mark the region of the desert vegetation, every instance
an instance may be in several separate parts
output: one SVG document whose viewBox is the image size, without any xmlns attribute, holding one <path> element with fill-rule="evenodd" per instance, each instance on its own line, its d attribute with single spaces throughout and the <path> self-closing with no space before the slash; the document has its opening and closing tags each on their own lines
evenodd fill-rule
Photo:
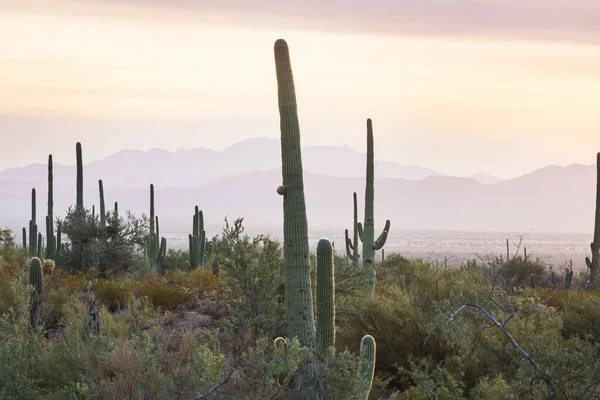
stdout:
<svg viewBox="0 0 600 400">
<path fill-rule="evenodd" d="M 281 131 L 282 183 L 275 191 L 282 197 L 284 221 L 282 242 L 265 235 L 245 235 L 243 218 L 225 219 L 223 229 L 208 239 L 201 207 L 194 205 L 188 250 L 173 250 L 161 234 L 153 184 L 149 184 L 149 216 L 120 213 L 118 202 L 109 211 L 105 205 L 103 180 L 98 181 L 100 209 L 86 208 L 83 196 L 83 148 L 76 144 L 77 180 L 76 203 L 57 219 L 53 204 L 53 159 L 48 157 L 48 200 L 44 234 L 38 230 L 36 188 L 32 189 L 30 222 L 23 228 L 21 241 L 8 229 L 0 231 L 0 399 L 522 399 L 600 399 L 600 293 L 597 288 L 600 239 L 600 190 L 597 195 L 596 220 L 588 270 L 576 275 L 572 268 L 554 272 L 519 248 L 502 256 L 480 257 L 455 268 L 383 251 L 392 224 L 387 220 L 379 236 L 375 238 L 374 137 L 373 121 L 367 118 L 367 154 L 364 219 L 359 222 L 355 192 L 352 226 L 338 250 L 327 237 L 317 241 L 315 254 L 310 254 L 304 190 L 299 122 L 289 50 L 285 40 L 274 43 Z M 376 263 L 376 251 L 382 251 L 381 262 Z"/>
</svg>

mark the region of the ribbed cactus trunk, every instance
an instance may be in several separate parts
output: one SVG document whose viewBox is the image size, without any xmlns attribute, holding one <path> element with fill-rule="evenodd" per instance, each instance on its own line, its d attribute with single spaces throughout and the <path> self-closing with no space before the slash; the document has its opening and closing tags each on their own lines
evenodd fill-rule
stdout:
<svg viewBox="0 0 600 400">
<path fill-rule="evenodd" d="M 364 227 L 359 226 L 359 235 L 363 242 L 363 266 L 368 269 L 367 289 L 367 293 L 374 294 L 376 276 L 375 263 L 375 252 L 383 247 L 386 241 L 390 225 L 390 220 L 386 221 L 385 228 L 379 237 L 375 241 L 374 232 L 374 144 L 372 123 L 371 119 L 367 119 L 367 157 L 366 176 L 365 199 L 365 208 Z"/>
<path fill-rule="evenodd" d="M 321 239 L 318 243 L 317 250 L 316 289 L 316 343 L 317 351 L 321 354 L 325 354 L 328 349 L 335 346 L 335 289 L 334 266 L 334 255 L 332 243 L 326 239 Z"/>
<path fill-rule="evenodd" d="M 115 202 L 114 205 L 114 217 L 115 221 L 118 221 L 119 217 L 119 213 L 118 202 Z"/>
<path fill-rule="evenodd" d="M 592 259 L 590 269 L 590 283 L 594 283 L 596 281 L 598 273 L 598 268 L 600 261 L 600 153 L 597 153 L 597 176 L 596 199 L 595 217 L 594 232 L 594 237 L 593 241 L 591 245 L 592 255 Z"/>
<path fill-rule="evenodd" d="M 55 243 L 55 254 L 58 255 L 60 254 L 61 246 L 61 242 L 62 234 L 61 230 L 60 225 L 57 227 L 57 231 Z"/>
<path fill-rule="evenodd" d="M 40 259 L 35 257 L 30 261 L 29 270 L 29 283 L 34 287 L 34 291 L 32 294 L 30 306 L 30 323 L 32 327 L 36 327 L 40 322 L 43 300 L 43 276 L 42 263 Z"/>
<path fill-rule="evenodd" d="M 105 201 L 104 196 L 103 181 L 99 179 L 99 186 L 100 208 L 100 227 L 103 232 L 106 228 L 106 216 Z"/>
<path fill-rule="evenodd" d="M 282 160 L 282 174 L 283 186 L 278 189 L 278 193 L 283 195 L 284 229 L 285 300 L 287 313 L 289 337 L 297 336 L 303 345 L 314 348 L 315 340 L 315 330 L 311 286 L 308 233 L 303 180 L 300 134 L 294 83 L 288 47 L 284 40 L 280 39 L 275 42 L 274 48 L 277 80 L 278 84 L 278 101 L 280 117 Z"/>
<path fill-rule="evenodd" d="M 82 152 L 82 148 L 81 143 L 77 142 L 76 147 L 76 161 L 77 165 L 76 188 L 76 209 L 81 212 L 84 208 L 83 201 L 83 169 Z"/>
<path fill-rule="evenodd" d="M 376 346 L 375 339 L 370 335 L 365 335 L 361 341 L 360 354 L 360 368 L 359 372 L 363 387 L 361 398 L 367 400 L 371 390 L 375 367 L 376 355 Z"/>
<path fill-rule="evenodd" d="M 30 255 L 34 257 L 37 255 L 37 233 L 36 210 L 36 192 L 35 188 L 32 188 L 31 195 L 31 211 L 30 230 L 29 234 L 30 250 Z"/>
<path fill-rule="evenodd" d="M 154 188 L 153 184 L 150 184 L 150 214 L 149 221 L 150 227 L 149 252 L 148 252 L 151 263 L 154 263 L 156 259 L 156 255 L 155 242 L 156 241 L 155 234 L 155 220 L 154 197 Z"/>
<path fill-rule="evenodd" d="M 52 155 L 49 155 L 48 162 L 48 196 L 47 203 L 48 211 L 47 209 L 46 238 L 46 258 L 54 259 L 54 235 L 53 204 L 54 206 L 53 197 L 53 162 Z"/>
<path fill-rule="evenodd" d="M 22 235 L 23 249 L 27 249 L 27 230 L 24 226 L 22 229 Z"/>
<path fill-rule="evenodd" d="M 36 256 L 40 258 L 43 258 L 43 238 L 41 233 L 42 232 L 38 233 L 38 236 L 36 244 L 37 244 L 37 249 Z"/>
</svg>

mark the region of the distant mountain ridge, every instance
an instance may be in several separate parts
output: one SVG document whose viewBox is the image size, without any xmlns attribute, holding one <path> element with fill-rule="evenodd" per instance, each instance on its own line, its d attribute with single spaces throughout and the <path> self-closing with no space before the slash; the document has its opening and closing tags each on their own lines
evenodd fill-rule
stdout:
<svg viewBox="0 0 600 400">
<path fill-rule="evenodd" d="M 435 175 L 416 181 L 399 178 L 378 178 L 375 183 L 375 228 L 380 230 L 386 218 L 392 221 L 391 238 L 395 229 L 478 231 L 593 233 L 596 173 L 595 165 L 574 164 L 566 167 L 548 166 L 519 177 L 492 184 L 484 184 L 473 179 Z M 231 217 L 243 216 L 248 227 L 260 227 L 264 233 L 281 235 L 282 217 L 282 201 L 275 191 L 282 181 L 279 168 L 262 171 L 252 171 L 217 180 L 210 184 L 191 186 L 156 186 L 156 211 L 161 219 L 161 231 L 166 234 L 175 232 L 186 233 L 191 229 L 191 217 L 194 205 L 199 205 L 204 211 L 208 234 L 212 235 L 221 231 L 224 215 Z M 358 192 L 360 216 L 364 212 L 364 177 L 338 177 L 305 171 L 305 188 L 310 232 L 334 231 L 342 234 L 344 228 L 349 228 L 352 220 L 352 192 Z M 18 231 L 29 220 L 31 183 L 0 179 L 0 226 L 8 226 Z M 149 184 L 157 182 L 151 170 L 145 173 L 136 186 L 104 180 L 107 205 L 119 200 L 120 209 L 133 211 L 137 215 L 148 212 Z M 71 181 L 55 183 L 55 215 L 62 216 L 67 207 L 75 202 L 75 179 Z M 87 165 L 84 169 L 84 201 L 87 207 L 98 204 L 98 186 Z M 44 166 L 37 190 L 38 220 L 44 220 L 46 200 L 46 170 Z M 189 178 L 191 172 L 182 173 Z"/>
<path fill-rule="evenodd" d="M 85 144 L 83 144 L 83 153 L 85 169 L 85 179 L 94 180 L 102 179 L 107 183 L 120 186 L 145 187 L 150 178 L 157 187 L 172 187 L 195 186 L 211 184 L 227 178 L 253 171 L 267 171 L 281 168 L 281 151 L 279 139 L 258 138 L 243 141 L 230 146 L 221 151 L 210 150 L 201 148 L 190 150 L 181 149 L 174 152 L 156 149 L 147 151 L 133 150 L 122 150 L 101 160 L 85 163 Z M 323 146 L 305 146 L 303 150 L 303 162 L 305 171 L 312 173 L 338 177 L 360 177 L 365 175 L 366 155 L 347 147 Z M 439 173 L 431 169 L 385 161 L 376 161 L 375 167 L 377 178 L 401 178 L 409 180 L 419 180 Z M 36 185 L 45 182 L 46 164 L 33 164 L 25 167 L 7 169 L 0 172 L 0 181 L 29 182 Z M 55 160 L 54 173 L 54 182 L 67 184 L 75 180 L 75 166 L 61 164 L 61 160 Z M 75 161 L 75 151 L 72 158 L 69 163 Z"/>
</svg>

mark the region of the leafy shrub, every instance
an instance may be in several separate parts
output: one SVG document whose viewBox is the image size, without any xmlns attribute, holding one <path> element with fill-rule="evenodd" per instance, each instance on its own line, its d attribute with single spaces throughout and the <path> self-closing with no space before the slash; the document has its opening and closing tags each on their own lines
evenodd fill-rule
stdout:
<svg viewBox="0 0 600 400">
<path fill-rule="evenodd" d="M 206 292 L 219 292 L 219 285 L 218 278 L 210 271 L 206 269 L 196 269 L 189 274 L 188 281 L 190 283 Z"/>
<path fill-rule="evenodd" d="M 108 309 L 114 312 L 121 308 L 124 308 L 133 297 L 134 291 L 134 283 L 130 280 L 125 280 L 121 281 L 114 279 L 104 281 L 99 284 L 97 295 L 99 300 L 108 307 Z"/>
<path fill-rule="evenodd" d="M 194 297 L 192 293 L 186 291 L 184 287 L 172 286 L 164 282 L 155 282 L 153 283 L 143 283 L 139 291 L 140 295 L 147 297 L 154 306 L 162 309 L 171 310 L 187 305 L 192 301 Z"/>
</svg>

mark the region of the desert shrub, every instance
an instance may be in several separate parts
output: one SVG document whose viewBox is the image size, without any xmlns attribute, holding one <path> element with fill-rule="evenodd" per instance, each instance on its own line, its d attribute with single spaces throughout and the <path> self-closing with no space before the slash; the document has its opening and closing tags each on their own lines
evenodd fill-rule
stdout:
<svg viewBox="0 0 600 400">
<path fill-rule="evenodd" d="M 188 280 L 188 275 L 186 272 L 179 270 L 167 270 L 164 274 L 165 279 L 170 283 L 177 285 L 184 285 Z"/>
<path fill-rule="evenodd" d="M 563 320 L 564 322 L 562 332 L 566 337 L 577 336 L 582 339 L 591 336 L 596 342 L 600 342 L 600 292 L 569 291 L 562 301 L 562 306 L 564 311 Z"/>
<path fill-rule="evenodd" d="M 474 400 L 505 400 L 516 399 L 518 398 L 511 387 L 501 375 L 492 378 L 486 377 L 481 378 L 474 389 L 471 392 L 470 398 Z"/>
<path fill-rule="evenodd" d="M 188 278 L 188 282 L 206 292 L 219 292 L 219 285 L 218 278 L 210 271 L 206 269 L 196 269 L 190 273 Z"/>
<path fill-rule="evenodd" d="M 283 311 L 283 267 L 282 250 L 279 243 L 263 235 L 259 235 L 252 238 L 247 235 L 243 235 L 243 218 L 238 218 L 234 223 L 233 227 L 229 225 L 226 218 L 226 225 L 220 238 L 213 240 L 215 258 L 219 260 L 221 268 L 218 276 L 223 275 L 227 285 L 225 293 L 234 305 L 237 329 L 243 331 L 249 326 L 258 334 L 268 333 L 273 335 L 282 330 Z"/>
<path fill-rule="evenodd" d="M 147 297 L 154 306 L 161 309 L 171 310 L 188 305 L 193 300 L 194 296 L 183 287 L 170 285 L 165 282 L 156 282 L 150 283 L 146 282 L 142 284 L 139 290 L 140 297 L 141 296 Z"/>
<path fill-rule="evenodd" d="M 97 296 L 100 301 L 108 307 L 108 309 L 114 312 L 121 308 L 124 308 L 133 297 L 135 284 L 132 280 L 122 280 L 113 279 L 109 280 L 103 281 L 98 286 Z"/>
</svg>

